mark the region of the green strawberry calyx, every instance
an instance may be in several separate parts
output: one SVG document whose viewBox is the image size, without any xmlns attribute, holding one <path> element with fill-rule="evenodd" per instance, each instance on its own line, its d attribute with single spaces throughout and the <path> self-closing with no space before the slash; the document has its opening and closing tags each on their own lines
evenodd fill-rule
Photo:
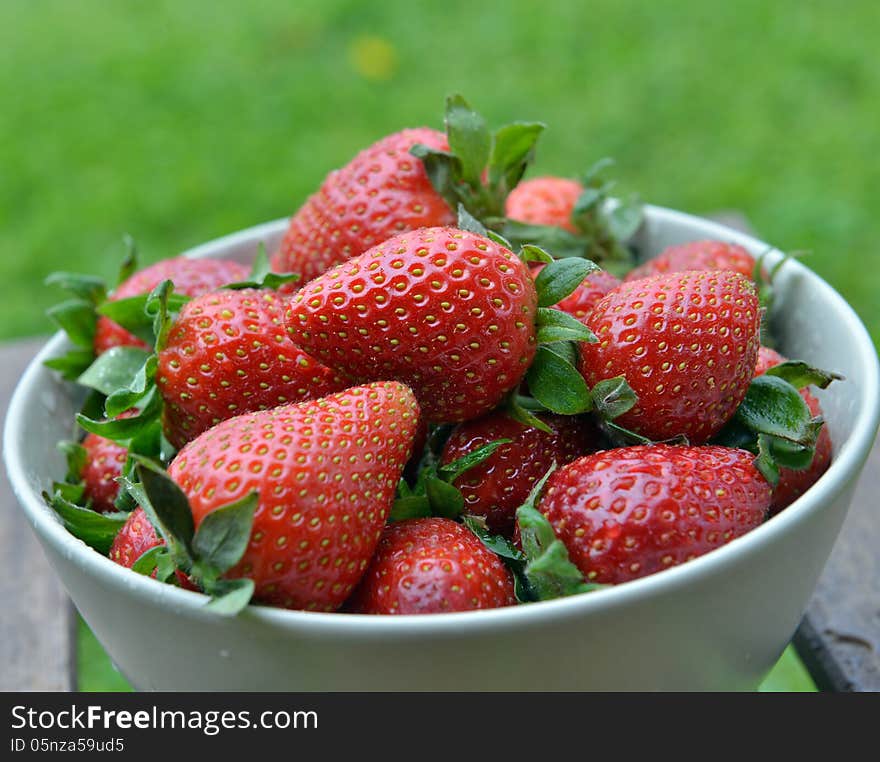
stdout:
<svg viewBox="0 0 880 762">
<path fill-rule="evenodd" d="M 634 263 L 633 255 L 626 245 L 642 225 L 644 218 L 643 205 L 637 196 L 630 196 L 624 199 L 612 199 L 609 194 L 615 183 L 601 179 L 601 173 L 614 162 L 607 158 L 599 161 L 580 178 L 583 189 L 574 206 L 569 219 L 576 233 L 556 226 L 536 224 L 507 219 L 500 222 L 489 221 L 504 237 L 515 245 L 535 244 L 551 252 L 555 258 L 588 258 L 600 263 L 614 275 L 621 276 L 630 270 Z"/>
<path fill-rule="evenodd" d="M 435 516 L 456 519 L 462 514 L 465 504 L 463 495 L 453 483 L 459 476 L 488 459 L 498 448 L 513 441 L 505 438 L 492 441 L 446 465 L 440 465 L 439 459 L 431 446 L 426 447 L 415 481 L 412 486 L 404 479 L 400 480 L 396 498 L 391 510 L 390 521 L 396 521 L 413 518 Z"/>
<path fill-rule="evenodd" d="M 516 518 L 520 533 L 522 549 L 518 549 L 509 539 L 489 533 L 484 520 L 472 516 L 464 517 L 464 524 L 507 564 L 514 576 L 516 597 L 521 604 L 573 595 L 593 591 L 604 586 L 587 582 L 579 569 L 571 562 L 566 546 L 556 535 L 551 524 L 536 506 L 547 481 L 556 467 L 554 463 L 534 486 L 525 502 L 517 509 Z"/>
<path fill-rule="evenodd" d="M 445 123 L 449 151 L 438 150 L 418 143 L 410 149 L 411 153 L 422 161 L 431 183 L 454 211 L 461 204 L 476 218 L 483 220 L 504 218 L 504 205 L 508 194 L 518 183 L 533 159 L 537 141 L 545 128 L 544 124 L 537 122 L 519 122 L 506 125 L 491 134 L 484 118 L 470 107 L 462 95 L 449 95 L 446 100 Z"/>
<path fill-rule="evenodd" d="M 257 492 L 252 492 L 240 500 L 218 507 L 207 514 L 196 529 L 188 498 L 160 465 L 148 458 L 135 456 L 137 482 L 123 477 L 122 484 L 135 501 L 142 507 L 157 531 L 165 540 L 165 548 L 153 548 L 137 560 L 136 571 L 150 575 L 155 570 L 159 579 L 165 581 L 176 569 L 184 574 L 212 598 L 205 608 L 220 614 L 235 615 L 249 603 L 254 591 L 254 581 L 248 578 L 229 579 L 224 576 L 240 561 L 248 546 L 258 499 Z"/>
<path fill-rule="evenodd" d="M 781 467 L 796 470 L 809 469 L 814 456 L 817 440 L 825 421 L 820 416 L 814 417 L 799 390 L 809 385 L 825 388 L 833 381 L 844 378 L 838 374 L 814 368 L 801 361 L 789 361 L 771 368 L 764 374 L 753 379 L 742 402 L 731 419 L 716 438 L 715 443 L 749 450 L 756 455 L 755 465 L 771 485 L 776 486 L 779 481 Z"/>
</svg>

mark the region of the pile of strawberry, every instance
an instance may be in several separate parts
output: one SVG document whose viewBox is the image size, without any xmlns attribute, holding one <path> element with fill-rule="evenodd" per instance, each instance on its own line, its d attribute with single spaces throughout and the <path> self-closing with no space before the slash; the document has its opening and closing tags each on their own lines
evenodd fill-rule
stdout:
<svg viewBox="0 0 880 762">
<path fill-rule="evenodd" d="M 831 443 L 810 385 L 825 387 L 837 376 L 784 358 L 766 345 L 769 277 L 742 247 L 719 241 L 686 242 L 639 266 L 632 238 L 642 221 L 639 203 L 609 199 L 601 163 L 579 181 L 547 176 L 521 182 L 544 125 L 518 122 L 492 132 L 459 96 L 447 100 L 446 134 L 425 128 L 390 134 L 332 174 L 292 217 L 285 237 L 271 258 L 261 251 L 252 270 L 232 261 L 172 258 L 137 272 L 132 252 L 112 293 L 96 278 L 60 273 L 49 278 L 72 296 L 49 313 L 71 340 L 72 349 L 48 365 L 89 391 L 76 423 L 85 435 L 63 443 L 70 471 L 45 497 L 71 532 L 119 564 L 162 581 L 209 593 L 214 610 L 234 614 L 250 601 L 294 609 L 389 614 L 445 612 L 504 606 L 584 592 L 661 571 L 717 548 L 756 527 L 808 489 L 830 465 Z"/>
</svg>

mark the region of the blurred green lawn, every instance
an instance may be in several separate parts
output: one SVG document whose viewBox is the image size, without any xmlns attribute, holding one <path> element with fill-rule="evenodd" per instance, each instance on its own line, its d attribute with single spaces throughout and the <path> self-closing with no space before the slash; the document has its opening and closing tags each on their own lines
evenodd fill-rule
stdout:
<svg viewBox="0 0 880 762">
<path fill-rule="evenodd" d="M 728 207 L 742 209 L 765 238 L 781 248 L 811 251 L 806 261 L 850 299 L 876 338 L 880 337 L 878 246 L 880 242 L 880 162 L 877 150 L 880 80 L 876 54 L 876 3 L 864 0 L 836 6 L 754 0 L 722 4 L 685 0 L 657 3 L 612 0 L 560 3 L 533 0 L 488 4 L 449 0 L 440 3 L 261 0 L 223 9 L 213 2 L 6 0 L 0 6 L 0 291 L 5 306 L 0 339 L 50 331 L 42 311 L 59 296 L 40 287 L 44 276 L 56 268 L 114 273 L 125 231 L 137 238 L 148 261 L 240 228 L 290 213 L 326 174 L 376 138 L 404 126 L 439 123 L 445 93 L 463 91 L 495 124 L 513 118 L 540 119 L 550 125 L 538 155 L 540 171 L 574 174 L 606 154 L 617 158 L 621 188 L 637 190 L 649 201 L 701 214 Z"/>
</svg>

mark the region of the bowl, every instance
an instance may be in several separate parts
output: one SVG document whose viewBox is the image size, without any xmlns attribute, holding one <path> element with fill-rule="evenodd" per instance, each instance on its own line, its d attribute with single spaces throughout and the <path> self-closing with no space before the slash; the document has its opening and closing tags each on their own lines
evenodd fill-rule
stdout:
<svg viewBox="0 0 880 762">
<path fill-rule="evenodd" d="M 67 436 L 81 397 L 41 363 L 66 349 L 63 336 L 54 337 L 28 367 L 12 398 L 4 433 L 4 454 L 11 484 L 23 510 L 78 610 L 122 672 L 137 689 L 310 691 L 373 690 L 754 690 L 777 660 L 796 629 L 846 515 L 856 480 L 874 441 L 878 423 L 878 359 L 870 337 L 854 311 L 828 284 L 796 261 L 788 261 L 778 274 L 774 326 L 785 354 L 843 373 L 847 379 L 819 393 L 834 444 L 834 462 L 817 484 L 782 513 L 746 535 L 691 562 L 636 581 L 574 597 L 501 609 L 439 615 L 390 617 L 299 612 L 252 605 L 232 619 L 204 611 L 205 596 L 157 582 L 116 565 L 69 534 L 39 496 L 66 469 L 55 442 Z M 649 206 L 638 243 L 649 256 L 672 244 L 700 238 L 720 238 L 740 244 L 756 255 L 770 249 L 767 244 L 718 224 L 672 210 Z M 281 219 L 204 244 L 187 254 L 249 260 L 262 242 L 272 251 L 287 226 Z M 768 266 L 781 259 L 781 252 L 770 250 Z"/>
</svg>

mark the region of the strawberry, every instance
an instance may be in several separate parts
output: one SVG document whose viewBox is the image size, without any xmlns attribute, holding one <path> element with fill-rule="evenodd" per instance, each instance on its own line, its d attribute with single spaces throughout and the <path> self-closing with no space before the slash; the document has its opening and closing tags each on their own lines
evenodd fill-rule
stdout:
<svg viewBox="0 0 880 762">
<path fill-rule="evenodd" d="M 576 202 L 584 190 L 584 186 L 580 182 L 566 178 L 547 176 L 543 176 L 523 181 L 511 191 L 506 201 L 506 214 L 511 219 L 532 224 L 556 226 L 573 233 L 578 232 L 571 218 Z"/>
<path fill-rule="evenodd" d="M 570 416 L 546 416 L 542 420 L 551 429 L 552 434 L 517 422 L 500 410 L 478 419 L 459 424 L 449 437 L 442 452 L 441 463 L 447 465 L 496 440 L 511 439 L 509 443 L 501 445 L 485 460 L 468 470 L 452 482 L 464 496 L 465 512 L 485 518 L 489 531 L 510 537 L 513 533 L 516 509 L 526 500 L 535 482 L 541 478 L 554 463 L 561 466 L 602 446 L 601 435 L 589 419 Z"/>
<path fill-rule="evenodd" d="M 581 345 L 580 371 L 590 387 L 603 380 L 623 375 L 638 398 L 636 405 L 615 421 L 649 439 L 662 440 L 684 434 L 693 445 L 706 442 L 720 430 L 743 400 L 752 377 L 758 350 L 761 312 L 754 284 L 741 274 L 730 271 L 705 272 L 685 271 L 625 283 L 599 301 L 586 322 L 599 339 L 597 343 Z"/>
<path fill-rule="evenodd" d="M 244 289 L 216 291 L 196 298 L 186 304 L 171 327 L 164 347 L 159 351 L 156 379 L 165 402 L 164 427 L 170 442 L 179 447 L 220 421 L 238 414 L 320 397 L 345 388 L 350 384 L 308 355 L 291 342 L 284 324 L 283 298 L 271 290 Z"/>
<path fill-rule="evenodd" d="M 299 272 L 303 281 L 308 281 L 334 266 L 399 233 L 417 228 L 453 224 L 455 217 L 453 211 L 432 185 L 421 161 L 409 153 L 413 145 L 422 144 L 441 151 L 449 150 L 444 133 L 427 128 L 405 129 L 388 136 L 361 152 L 346 166 L 329 174 L 318 191 L 293 216 L 279 249 L 272 258 L 273 270 Z"/>
<path fill-rule="evenodd" d="M 483 236 L 458 229 L 441 227 L 423 229 L 398 235 L 307 284 L 291 298 L 288 319 L 294 341 L 318 360 L 360 382 L 381 379 L 398 380 L 412 387 L 428 421 L 456 422 L 476 417 L 495 407 L 504 395 L 520 383 L 535 353 L 536 288 L 525 265 L 507 249 Z"/>
<path fill-rule="evenodd" d="M 779 482 L 774 489 L 771 515 L 775 515 L 792 503 L 817 481 L 830 465 L 832 457 L 832 441 L 827 426 L 822 426 L 816 442 L 812 463 L 808 468 L 802 470 L 780 467 L 779 472 Z M 762 375 L 772 367 L 782 364 L 787 359 L 774 350 L 763 346 L 759 350 L 756 368 L 754 373 L 756 377 Z M 814 417 L 823 416 L 819 400 L 805 387 L 800 393 Z"/>
<path fill-rule="evenodd" d="M 196 528 L 222 507 L 256 493 L 256 509 L 250 534 L 242 556 L 225 576 L 253 580 L 256 600 L 288 608 L 332 611 L 340 607 L 362 575 L 381 535 L 418 425 L 418 409 L 411 391 L 399 383 L 387 382 L 352 388 L 317 400 L 250 413 L 223 421 L 185 446 L 173 461 L 167 474 L 185 493 Z"/>
<path fill-rule="evenodd" d="M 204 258 L 196 259 L 177 257 L 160 261 L 137 272 L 120 284 L 108 300 L 114 301 L 149 293 L 164 280 L 173 280 L 176 292 L 187 296 L 195 297 L 234 282 L 242 281 L 248 276 L 249 268 L 235 261 Z M 105 316 L 99 316 L 94 334 L 94 351 L 98 356 L 114 346 L 132 346 L 147 348 L 147 344 Z"/>
<path fill-rule="evenodd" d="M 347 607 L 352 612 L 366 614 L 429 614 L 502 607 L 516 604 L 512 575 L 502 561 L 471 532 L 456 522 L 443 518 L 419 518 L 393 523 L 386 528 L 375 554 Z"/>
<path fill-rule="evenodd" d="M 145 512 L 142 508 L 136 508 L 130 514 L 113 541 L 108 555 L 112 561 L 130 569 L 143 554 L 154 547 L 164 545 L 164 540 L 157 535 L 156 531 Z"/>
<path fill-rule="evenodd" d="M 752 279 L 755 267 L 755 260 L 743 246 L 717 240 L 698 240 L 667 247 L 659 255 L 633 270 L 626 276 L 625 280 L 632 281 L 659 274 L 678 272 L 689 270 L 732 270 Z"/>
<path fill-rule="evenodd" d="M 82 442 L 82 446 L 85 450 L 85 462 L 79 475 L 84 485 L 84 496 L 90 503 L 93 509 L 99 512 L 109 512 L 115 510 L 114 503 L 119 492 L 119 485 L 116 479 L 121 475 L 128 456 L 127 448 L 109 439 L 89 433 Z"/>
<path fill-rule="evenodd" d="M 771 503 L 771 487 L 754 465 L 754 456 L 747 451 L 717 446 L 680 446 L 658 445 L 620 448 L 585 456 L 552 473 L 538 507 L 567 548 L 570 558 L 590 582 L 617 583 L 645 576 L 695 558 L 740 536 L 761 524 Z"/>
<path fill-rule="evenodd" d="M 598 270 L 587 276 L 581 284 L 568 296 L 555 305 L 556 308 L 583 322 L 592 310 L 596 303 L 605 295 L 619 286 L 622 282 L 608 271 Z M 543 268 L 543 264 L 532 268 L 532 274 L 535 278 Z"/>
</svg>

